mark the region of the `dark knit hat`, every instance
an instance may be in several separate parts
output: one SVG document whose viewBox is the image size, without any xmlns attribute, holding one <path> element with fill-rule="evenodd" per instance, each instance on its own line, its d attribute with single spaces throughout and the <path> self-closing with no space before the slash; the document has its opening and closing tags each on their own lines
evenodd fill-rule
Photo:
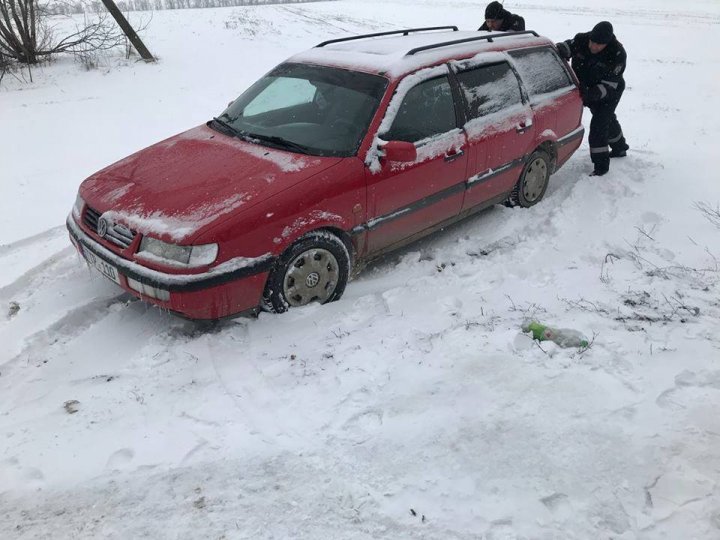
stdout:
<svg viewBox="0 0 720 540">
<path fill-rule="evenodd" d="M 493 1 L 487 5 L 485 12 L 485 19 L 500 19 L 504 18 L 505 11 L 501 3 L 497 1 Z"/>
<path fill-rule="evenodd" d="M 602 44 L 607 44 L 611 42 L 614 36 L 613 31 L 613 27 L 611 23 L 607 21 L 603 21 L 594 26 L 590 34 L 590 40 L 595 43 Z"/>
</svg>

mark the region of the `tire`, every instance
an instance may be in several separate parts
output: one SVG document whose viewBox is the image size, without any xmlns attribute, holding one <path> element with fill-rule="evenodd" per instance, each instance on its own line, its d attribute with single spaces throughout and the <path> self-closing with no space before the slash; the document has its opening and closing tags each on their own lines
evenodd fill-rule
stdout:
<svg viewBox="0 0 720 540">
<path fill-rule="evenodd" d="M 267 281 L 263 297 L 263 307 L 275 313 L 282 313 L 293 307 L 299 307 L 316 301 L 322 304 L 338 300 L 344 292 L 350 272 L 350 256 L 347 248 L 341 239 L 328 231 L 314 231 L 302 237 L 284 252 L 271 272 Z"/>
<path fill-rule="evenodd" d="M 525 165 L 519 179 L 510 196 L 508 201 L 510 206 L 518 206 L 526 208 L 533 206 L 542 200 L 548 186 L 550 174 L 551 159 L 547 152 L 541 150 L 537 150 L 531 154 Z"/>
</svg>

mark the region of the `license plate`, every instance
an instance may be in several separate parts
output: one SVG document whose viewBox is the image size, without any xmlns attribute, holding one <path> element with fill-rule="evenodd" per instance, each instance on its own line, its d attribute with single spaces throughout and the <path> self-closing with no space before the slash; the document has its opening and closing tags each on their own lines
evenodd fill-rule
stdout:
<svg viewBox="0 0 720 540">
<path fill-rule="evenodd" d="M 114 266 L 95 256 L 93 253 L 86 249 L 84 251 L 84 255 L 88 263 L 96 269 L 102 274 L 116 283 L 120 284 L 117 270 Z"/>
</svg>

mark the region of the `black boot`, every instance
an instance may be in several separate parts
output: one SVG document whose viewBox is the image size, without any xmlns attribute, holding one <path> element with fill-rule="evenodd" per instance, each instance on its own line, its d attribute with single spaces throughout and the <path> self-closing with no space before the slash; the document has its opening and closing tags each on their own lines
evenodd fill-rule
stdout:
<svg viewBox="0 0 720 540">
<path fill-rule="evenodd" d="M 601 153 L 597 153 L 592 155 L 592 161 L 594 165 L 594 169 L 590 176 L 600 176 L 604 175 L 609 171 L 610 159 L 608 151 Z"/>
<path fill-rule="evenodd" d="M 623 142 L 623 144 L 612 147 L 611 151 L 609 155 L 610 158 L 617 158 L 626 157 L 628 148 L 629 150 L 629 145 Z"/>
</svg>

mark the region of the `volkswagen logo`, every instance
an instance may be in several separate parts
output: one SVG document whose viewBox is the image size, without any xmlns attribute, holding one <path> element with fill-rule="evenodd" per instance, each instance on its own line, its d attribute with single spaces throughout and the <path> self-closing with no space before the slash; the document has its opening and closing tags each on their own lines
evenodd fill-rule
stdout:
<svg viewBox="0 0 720 540">
<path fill-rule="evenodd" d="M 102 217 L 98 220 L 97 231 L 97 232 L 100 237 L 104 237 L 107 232 L 108 227 L 108 223 L 106 219 Z"/>
<path fill-rule="evenodd" d="M 306 278 L 306 285 L 308 288 L 312 288 L 316 286 L 319 282 L 320 281 L 320 277 L 318 273 L 315 272 L 311 272 Z"/>
</svg>

